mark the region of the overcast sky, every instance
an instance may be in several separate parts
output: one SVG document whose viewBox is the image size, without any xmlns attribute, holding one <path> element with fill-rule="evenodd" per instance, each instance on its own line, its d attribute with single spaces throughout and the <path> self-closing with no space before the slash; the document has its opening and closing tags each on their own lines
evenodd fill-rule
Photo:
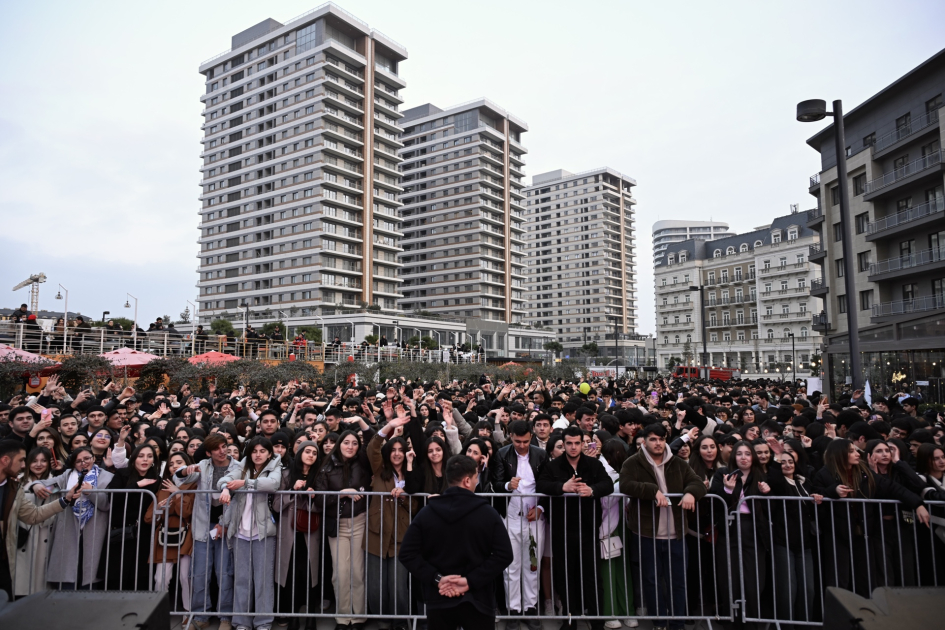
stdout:
<svg viewBox="0 0 945 630">
<path fill-rule="evenodd" d="M 346 0 L 338 4 L 407 47 L 409 59 L 401 65 L 407 107 L 432 102 L 442 107 L 485 96 L 528 122 L 526 175 L 562 168 L 576 172 L 607 165 L 636 179 L 639 332 L 654 333 L 651 227 L 659 219 L 715 219 L 743 232 L 788 212 L 792 202 L 809 209 L 808 176 L 820 170 L 817 154 L 804 143 L 820 126 L 795 122 L 795 103 L 806 98 L 843 99 L 847 111 L 944 47 L 945 3 L 936 0 L 881 2 L 708 2 L 554 1 Z M 40 308 L 62 309 L 55 297 L 58 282 L 70 290 L 70 310 L 132 316 L 124 307 L 127 291 L 139 297 L 139 321 L 180 313 L 195 298 L 202 77 L 197 71 L 200 62 L 229 48 L 230 36 L 269 17 L 284 22 L 318 5 L 311 1 L 92 2 L 0 2 L 0 36 L 9 58 L 0 68 L 0 243 L 5 261 L 0 272 L 0 306 L 12 307 L 28 300 L 28 290 L 12 293 L 11 287 L 40 270 L 50 279 L 41 289 Z"/>
</svg>

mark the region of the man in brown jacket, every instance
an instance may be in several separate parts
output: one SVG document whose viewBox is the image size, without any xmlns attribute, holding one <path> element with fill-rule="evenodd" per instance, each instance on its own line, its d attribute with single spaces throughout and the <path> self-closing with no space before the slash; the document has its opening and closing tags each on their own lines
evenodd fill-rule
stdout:
<svg viewBox="0 0 945 630">
<path fill-rule="evenodd" d="M 668 627 L 665 618 L 671 618 L 669 627 L 682 630 L 687 612 L 686 576 L 687 566 L 687 548 L 684 541 L 685 527 L 682 510 L 695 510 L 696 503 L 706 494 L 705 486 L 686 461 L 673 456 L 666 443 L 666 428 L 660 424 L 651 424 L 643 429 L 644 447 L 624 462 L 620 472 L 620 492 L 636 499 L 630 501 L 629 527 L 639 538 L 642 587 L 647 614 L 661 618 L 654 621 L 654 630 Z M 666 495 L 684 494 L 676 506 Z"/>
<path fill-rule="evenodd" d="M 13 600 L 13 585 L 18 521 L 30 525 L 39 523 L 63 511 L 74 497 L 75 489 L 71 490 L 57 501 L 40 506 L 24 498 L 24 488 L 20 487 L 17 478 L 25 466 L 26 453 L 21 442 L 3 439 L 0 443 L 0 541 L 0 590 L 6 591 L 9 599 Z"/>
</svg>

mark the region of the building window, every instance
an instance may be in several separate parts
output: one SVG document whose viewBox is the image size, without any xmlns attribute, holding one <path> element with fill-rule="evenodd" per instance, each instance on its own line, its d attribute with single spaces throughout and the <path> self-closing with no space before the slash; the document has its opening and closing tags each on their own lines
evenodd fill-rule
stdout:
<svg viewBox="0 0 945 630">
<path fill-rule="evenodd" d="M 837 295 L 838 305 L 838 312 L 842 314 L 846 312 L 847 307 L 846 296 L 844 295 Z"/>
<path fill-rule="evenodd" d="M 834 207 L 839 204 L 839 186 L 835 186 L 831 188 L 831 203 Z"/>
<path fill-rule="evenodd" d="M 747 252 L 749 248 L 747 243 L 742 243 L 740 246 L 739 251 L 742 252 Z"/>
<path fill-rule="evenodd" d="M 875 132 L 863 137 L 863 147 L 868 148 L 875 144 L 876 140 Z"/>
<path fill-rule="evenodd" d="M 858 272 L 866 272 L 869 270 L 871 255 L 870 250 L 865 252 L 861 252 L 857 254 Z"/>
<path fill-rule="evenodd" d="M 767 338 L 769 339 L 773 339 L 774 337 L 774 333 L 773 329 L 767 329 Z"/>
<path fill-rule="evenodd" d="M 867 211 L 866 213 L 862 213 L 855 216 L 855 228 L 857 234 L 862 234 L 868 231 L 869 218 L 869 214 Z"/>
<path fill-rule="evenodd" d="M 865 173 L 855 176 L 853 180 L 854 194 L 856 196 L 862 195 L 865 191 L 866 177 Z"/>
<path fill-rule="evenodd" d="M 716 249 L 715 251 L 714 249 L 713 257 L 716 258 L 720 258 L 722 255 L 722 253 L 720 249 Z"/>
<path fill-rule="evenodd" d="M 842 241 L 843 237 L 843 226 L 842 222 L 838 222 L 833 225 L 833 230 L 834 242 L 838 242 Z"/>
<path fill-rule="evenodd" d="M 843 277 L 844 273 L 844 259 L 839 259 L 835 261 L 835 268 L 837 278 Z"/>
<path fill-rule="evenodd" d="M 904 301 L 912 300 L 915 298 L 916 288 L 915 284 L 910 283 L 902 285 L 902 296 Z"/>
<path fill-rule="evenodd" d="M 870 290 L 861 291 L 859 295 L 860 295 L 860 310 L 864 311 L 871 310 L 873 303 L 873 292 L 870 288 Z"/>
<path fill-rule="evenodd" d="M 798 239 L 798 229 L 796 228 L 790 228 L 788 231 L 788 239 L 789 241 L 793 241 Z"/>
<path fill-rule="evenodd" d="M 778 231 L 776 231 L 772 232 L 772 243 L 780 243 L 781 241 L 781 233 L 779 229 Z"/>
<path fill-rule="evenodd" d="M 942 95 L 940 94 L 934 97 L 926 102 L 926 112 L 931 112 L 938 109 L 942 107 L 943 104 Z"/>
</svg>

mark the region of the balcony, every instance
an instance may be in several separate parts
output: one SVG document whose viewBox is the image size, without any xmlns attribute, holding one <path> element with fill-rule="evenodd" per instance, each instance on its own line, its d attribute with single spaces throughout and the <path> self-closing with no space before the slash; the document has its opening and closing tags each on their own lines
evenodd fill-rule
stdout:
<svg viewBox="0 0 945 630">
<path fill-rule="evenodd" d="M 903 231 L 912 229 L 941 219 L 945 211 L 945 198 L 939 197 L 915 207 L 909 208 L 898 213 L 870 223 L 867 226 L 866 240 L 871 241 L 895 235 Z"/>
<path fill-rule="evenodd" d="M 813 229 L 819 224 L 825 220 L 824 211 L 820 208 L 815 208 L 807 211 L 807 226 Z M 818 182 L 819 180 L 819 174 L 818 177 Z"/>
<path fill-rule="evenodd" d="M 811 296 L 818 297 L 822 297 L 826 295 L 829 291 L 828 286 L 824 278 L 816 278 L 811 281 L 810 292 Z"/>
<path fill-rule="evenodd" d="M 812 328 L 814 331 L 825 332 L 829 331 L 829 324 L 827 320 L 827 316 L 825 312 L 821 312 L 821 313 L 813 316 L 812 321 Z"/>
<path fill-rule="evenodd" d="M 868 181 L 864 188 L 864 201 L 869 201 L 876 198 L 879 192 L 886 190 L 893 190 L 895 185 L 911 181 L 923 174 L 938 170 L 942 162 L 943 151 L 939 149 L 873 180 Z"/>
<path fill-rule="evenodd" d="M 887 317 L 931 311 L 945 308 L 945 295 L 939 294 L 904 300 L 882 303 L 873 305 L 872 310 L 872 317 L 875 318 Z"/>
<path fill-rule="evenodd" d="M 920 251 L 912 254 L 897 257 L 871 263 L 868 274 L 871 281 L 893 278 L 899 276 L 914 273 L 915 268 L 926 267 L 930 270 L 945 267 L 945 245 L 939 247 Z"/>
<path fill-rule="evenodd" d="M 814 189 L 819 187 L 821 179 L 821 175 L 819 172 L 809 177 L 809 189 Z"/>
<path fill-rule="evenodd" d="M 814 262 L 819 260 L 823 260 L 826 256 L 827 252 L 825 247 L 818 243 L 809 246 L 809 261 Z"/>
<path fill-rule="evenodd" d="M 938 124 L 939 120 L 939 110 L 935 109 L 920 116 L 917 120 L 877 138 L 872 148 L 873 158 L 874 160 L 887 149 L 908 138 L 922 131 L 930 128 Z"/>
</svg>

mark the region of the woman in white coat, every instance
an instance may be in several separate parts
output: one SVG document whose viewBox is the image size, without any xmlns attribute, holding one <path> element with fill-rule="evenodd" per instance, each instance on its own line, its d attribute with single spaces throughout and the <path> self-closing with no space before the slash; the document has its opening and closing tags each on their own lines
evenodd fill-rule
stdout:
<svg viewBox="0 0 945 630">
<path fill-rule="evenodd" d="M 14 593 L 17 598 L 46 590 L 46 565 L 49 540 L 54 519 L 51 518 L 33 525 L 28 525 L 22 522 L 18 523 Z M 25 484 L 36 482 L 48 482 L 51 477 L 52 454 L 50 450 L 44 447 L 37 447 L 30 451 L 26 459 Z M 58 497 L 43 499 L 31 492 L 26 492 L 23 499 L 39 506 L 55 501 Z"/>
<path fill-rule="evenodd" d="M 46 578 L 52 588 L 63 590 L 100 589 L 98 570 L 105 541 L 109 533 L 110 495 L 105 492 L 91 492 L 95 490 L 107 488 L 114 475 L 96 465 L 94 452 L 88 447 L 81 447 L 72 452 L 66 472 L 43 482 L 33 482 L 30 486 L 31 491 L 43 500 L 51 495 L 46 486 L 65 493 L 81 480 L 82 492 L 71 507 L 59 513 L 53 525 L 49 546 Z"/>
</svg>

